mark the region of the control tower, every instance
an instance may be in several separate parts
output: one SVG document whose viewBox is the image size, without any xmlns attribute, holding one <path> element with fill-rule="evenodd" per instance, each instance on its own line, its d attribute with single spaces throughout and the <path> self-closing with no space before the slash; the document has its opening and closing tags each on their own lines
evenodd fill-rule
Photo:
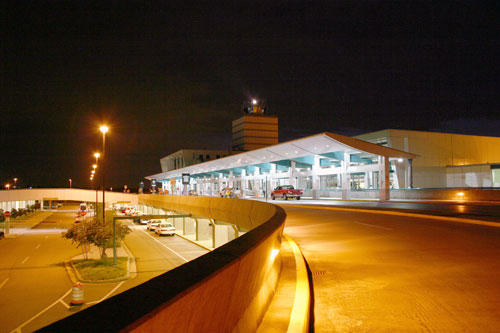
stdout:
<svg viewBox="0 0 500 333">
<path fill-rule="evenodd" d="M 278 144 L 278 117 L 265 114 L 266 109 L 264 101 L 253 100 L 246 102 L 243 109 L 244 115 L 232 122 L 232 151 L 247 151 L 261 148 L 273 145 Z"/>
</svg>

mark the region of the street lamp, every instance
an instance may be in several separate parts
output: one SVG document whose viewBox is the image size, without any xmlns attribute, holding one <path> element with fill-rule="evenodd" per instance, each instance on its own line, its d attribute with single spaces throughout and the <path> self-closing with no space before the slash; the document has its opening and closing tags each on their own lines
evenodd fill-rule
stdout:
<svg viewBox="0 0 500 333">
<path fill-rule="evenodd" d="M 10 184 L 5 184 L 5 187 L 8 191 L 10 188 Z"/>
<path fill-rule="evenodd" d="M 72 179 L 69 179 L 69 186 L 71 190 L 72 187 Z"/>
<path fill-rule="evenodd" d="M 103 226 L 105 222 L 105 178 L 104 159 L 103 158 L 102 163 L 102 168 L 101 166 L 102 172 L 102 183 L 103 199 L 102 197 L 103 205 L 102 213 L 103 221 Z M 103 125 L 99 128 L 102 133 L 102 153 L 103 157 L 104 158 L 105 152 L 105 136 L 109 129 L 106 125 Z"/>
<path fill-rule="evenodd" d="M 14 187 L 12 188 L 17 188 L 17 180 L 19 179 L 15 178 L 13 179 L 14 181 Z"/>
</svg>

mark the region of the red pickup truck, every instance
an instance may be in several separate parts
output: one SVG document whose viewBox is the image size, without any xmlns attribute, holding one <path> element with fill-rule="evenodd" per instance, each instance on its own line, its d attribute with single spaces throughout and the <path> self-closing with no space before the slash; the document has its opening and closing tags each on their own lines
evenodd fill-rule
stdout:
<svg viewBox="0 0 500 333">
<path fill-rule="evenodd" d="M 303 191 L 299 189 L 293 189 L 295 188 L 291 185 L 283 185 L 275 188 L 271 194 L 271 199 L 274 200 L 277 198 L 284 198 L 282 199 L 286 200 L 289 198 L 295 198 L 299 201 L 303 193 Z"/>
</svg>

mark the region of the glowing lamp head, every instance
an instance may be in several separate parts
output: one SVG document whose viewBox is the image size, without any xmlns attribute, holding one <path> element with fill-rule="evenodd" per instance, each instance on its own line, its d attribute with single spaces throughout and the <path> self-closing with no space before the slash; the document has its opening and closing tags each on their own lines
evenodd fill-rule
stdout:
<svg viewBox="0 0 500 333">
<path fill-rule="evenodd" d="M 257 100 L 256 99 L 252 99 L 252 104 L 255 105 L 257 104 Z"/>
<path fill-rule="evenodd" d="M 109 129 L 108 126 L 104 125 L 100 126 L 99 130 L 100 128 L 100 130 L 103 134 L 107 133 Z"/>
<path fill-rule="evenodd" d="M 100 153 L 96 152 L 95 154 L 94 152 L 94 157 L 97 158 L 101 157 L 100 156 Z"/>
<path fill-rule="evenodd" d="M 11 184 L 5 184 L 5 188 L 9 189 L 10 185 Z"/>
<path fill-rule="evenodd" d="M 400 163 L 404 162 L 403 161 L 403 159 L 402 158 L 398 158 L 397 162 L 398 161 Z"/>
<path fill-rule="evenodd" d="M 463 198 L 464 194 L 463 192 L 458 192 L 457 195 L 461 198 Z"/>
<path fill-rule="evenodd" d="M 93 164 L 92 166 L 94 170 L 97 168 L 97 164 Z"/>
</svg>

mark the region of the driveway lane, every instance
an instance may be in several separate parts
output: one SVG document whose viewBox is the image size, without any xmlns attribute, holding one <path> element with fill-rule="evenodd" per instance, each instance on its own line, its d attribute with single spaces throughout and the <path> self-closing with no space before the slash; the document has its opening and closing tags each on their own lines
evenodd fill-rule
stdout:
<svg viewBox="0 0 500 333">
<path fill-rule="evenodd" d="M 34 235 L 24 235 L 17 239 L 8 239 L 11 249 L 8 253 L 16 252 L 15 261 L 6 261 L 8 266 L 4 266 L 2 261 L 1 269 L 8 273 L 9 281 L 1 288 L 0 307 L 3 319 L 0 328 L 0 332 L 8 332 L 28 320 L 34 315 L 40 312 L 70 289 L 72 285 L 62 262 L 66 259 L 79 253 L 70 243 L 63 240 L 59 234 L 48 235 L 36 234 Z"/>
<path fill-rule="evenodd" d="M 317 332 L 376 331 L 472 331 L 495 332 L 500 325 L 500 260 L 500 228 L 385 215 L 331 211 L 285 207 L 288 215 L 285 231 L 295 239 L 300 246 L 312 271 L 315 297 L 315 328 Z"/>
</svg>

